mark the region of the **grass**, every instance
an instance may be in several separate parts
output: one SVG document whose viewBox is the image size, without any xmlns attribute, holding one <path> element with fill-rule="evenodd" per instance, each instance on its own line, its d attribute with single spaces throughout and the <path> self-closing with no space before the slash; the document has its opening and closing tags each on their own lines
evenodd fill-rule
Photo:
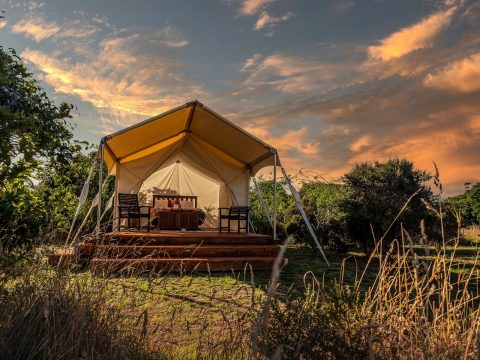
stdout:
<svg viewBox="0 0 480 360">
<path fill-rule="evenodd" d="M 17 320 L 30 313 L 32 307 L 37 309 L 36 323 L 44 323 L 45 313 L 52 314 L 52 303 L 44 299 L 54 298 L 61 313 L 72 312 L 72 316 L 65 315 L 60 328 L 46 333 L 50 346 L 46 358 L 86 357 L 78 353 L 61 353 L 63 343 L 68 343 L 61 334 L 72 330 L 79 324 L 90 331 L 109 346 L 100 346 L 97 342 L 81 344 L 82 351 L 106 358 L 114 352 L 118 358 L 223 358 L 236 359 L 251 358 L 252 330 L 259 325 L 259 318 L 266 317 L 265 326 L 260 327 L 258 346 L 262 353 L 273 355 L 279 348 L 287 359 L 291 354 L 286 345 L 299 350 L 305 359 L 311 358 L 311 351 L 325 351 L 326 357 L 355 358 L 374 353 L 380 358 L 383 345 L 398 355 L 393 335 L 398 324 L 394 319 L 404 317 L 410 336 L 427 338 L 434 345 L 432 349 L 423 349 L 414 341 L 408 341 L 398 334 L 405 351 L 423 351 L 429 354 L 460 354 L 460 348 L 467 345 L 460 338 L 461 333 L 469 342 L 468 358 L 472 358 L 475 347 L 472 343 L 472 326 L 478 326 L 478 313 L 471 312 L 472 299 L 478 302 L 478 271 L 472 271 L 478 248 L 476 242 L 463 238 L 462 245 L 449 244 L 441 251 L 429 245 L 430 256 L 424 255 L 425 247 L 411 246 L 406 254 L 391 252 L 389 261 L 376 255 L 370 261 L 363 253 L 351 253 L 344 256 L 333 252 L 326 252 L 332 267 L 326 267 L 317 250 L 301 244 L 290 244 L 285 252 L 289 262 L 275 285 L 277 293 L 272 299 L 267 296 L 271 278 L 270 272 L 206 273 L 193 273 L 180 276 L 171 274 L 100 278 L 92 276 L 89 272 L 57 272 L 45 266 L 43 250 L 13 269 L 11 274 L 1 276 L 0 317 L 2 324 L 0 354 L 21 348 L 44 352 L 45 345 L 17 340 L 14 346 L 1 345 L 7 339 L 18 339 L 19 334 L 46 331 L 44 326 L 33 331 L 25 321 L 12 328 L 12 314 L 17 314 Z M 328 337 L 338 347 L 346 351 L 337 353 L 326 343 L 305 344 L 302 335 Z M 460 289 L 467 282 L 467 292 L 458 299 L 454 295 L 446 300 L 443 288 Z M 431 323 L 436 328 L 418 328 L 419 324 L 429 324 L 435 311 L 445 322 Z M 461 312 L 446 316 L 439 307 L 440 301 Z M 454 352 L 449 352 L 440 346 L 446 335 L 451 336 Z M 266 301 L 276 304 L 263 316 Z M 23 358 L 24 353 L 11 353 L 6 358 Z M 430 274 L 434 282 L 428 282 L 421 273 Z M 360 284 L 359 279 L 368 262 L 368 267 Z M 12 300 L 12 295 L 16 299 L 27 299 L 23 304 Z M 449 328 L 447 334 L 435 332 Z M 327 333 L 316 334 L 321 327 Z M 266 339 L 264 330 L 272 335 Z M 376 341 L 383 336 L 386 342 Z M 100 326 L 95 322 L 95 318 L 100 319 Z M 290 344 L 296 336 L 299 341 Z M 449 257 L 455 252 L 454 261 Z"/>
</svg>

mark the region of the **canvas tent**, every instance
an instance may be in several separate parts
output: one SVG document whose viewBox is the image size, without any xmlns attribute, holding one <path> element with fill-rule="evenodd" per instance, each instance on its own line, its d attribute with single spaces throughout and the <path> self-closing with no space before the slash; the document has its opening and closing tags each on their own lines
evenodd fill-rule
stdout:
<svg viewBox="0 0 480 360">
<path fill-rule="evenodd" d="M 153 189 L 184 195 L 198 195 L 198 207 L 205 209 L 216 209 L 233 205 L 248 205 L 250 180 L 260 169 L 273 165 L 274 183 L 273 211 L 272 218 L 273 235 L 276 239 L 276 182 L 277 166 L 281 168 L 310 231 L 323 255 L 321 247 L 300 204 L 298 194 L 290 182 L 279 160 L 277 151 L 272 147 L 197 101 L 193 101 L 105 137 L 101 141 L 97 157 L 100 163 L 105 163 L 109 174 L 115 177 L 114 205 L 118 193 L 147 193 Z M 206 225 L 213 228 L 219 226 L 215 218 L 215 213 L 211 213 L 207 218 Z M 97 231 L 99 231 L 102 211 L 101 201 L 97 201 Z M 100 170 L 100 185 L 104 175 Z M 265 204 L 259 193 L 262 205 Z"/>
</svg>

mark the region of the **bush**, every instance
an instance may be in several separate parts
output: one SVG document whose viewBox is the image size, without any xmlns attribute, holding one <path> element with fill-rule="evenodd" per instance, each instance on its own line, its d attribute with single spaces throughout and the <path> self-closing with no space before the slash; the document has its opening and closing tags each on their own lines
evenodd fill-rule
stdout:
<svg viewBox="0 0 480 360">
<path fill-rule="evenodd" d="M 301 197 L 302 205 L 317 236 L 322 243 L 327 247 L 343 251 L 347 250 L 351 246 L 351 242 L 346 233 L 346 214 L 342 208 L 341 203 L 344 199 L 346 195 L 345 186 L 337 184 L 329 184 L 318 181 L 313 181 L 309 182 L 303 182 L 299 193 Z M 311 236 L 303 219 L 299 212 L 294 202 L 287 210 L 287 217 L 290 221 L 287 225 L 287 233 L 295 236 L 296 241 L 309 244 L 314 246 Z"/>
<path fill-rule="evenodd" d="M 284 240 L 287 236 L 287 225 L 289 221 L 287 213 L 287 209 L 292 206 L 293 198 L 289 195 L 285 189 L 286 184 L 284 180 L 277 182 L 277 237 Z M 250 218 L 256 232 L 264 234 L 271 234 L 273 230 L 266 216 L 259 199 L 257 193 L 254 188 L 250 188 L 250 203 L 251 209 Z M 258 178 L 257 183 L 268 210 L 268 211 L 273 222 L 273 191 L 274 185 L 273 180 Z"/>
<path fill-rule="evenodd" d="M 364 316 L 358 294 L 348 288 L 343 288 L 336 286 L 327 290 L 309 286 L 302 295 L 291 294 L 282 301 L 277 299 L 273 300 L 267 324 L 262 330 L 259 340 L 259 345 L 265 355 L 271 357 L 280 350 L 283 359 L 364 359 L 368 357 L 367 333 L 363 330 L 368 323 L 368 317 Z"/>
<path fill-rule="evenodd" d="M 357 165 L 343 177 L 347 191 L 347 195 L 341 205 L 347 215 L 347 231 L 350 238 L 355 239 L 362 248 L 369 254 L 375 246 L 375 240 L 380 240 L 408 200 L 409 203 L 383 240 L 384 249 L 388 248 L 389 243 L 400 235 L 401 224 L 413 234 L 420 233 L 420 220 L 428 219 L 432 216 L 422 200 L 432 201 L 434 197 L 430 189 L 425 184 L 431 177 L 428 173 L 415 169 L 411 161 L 394 159 L 383 163 L 376 162 L 372 164 L 366 163 Z"/>
</svg>

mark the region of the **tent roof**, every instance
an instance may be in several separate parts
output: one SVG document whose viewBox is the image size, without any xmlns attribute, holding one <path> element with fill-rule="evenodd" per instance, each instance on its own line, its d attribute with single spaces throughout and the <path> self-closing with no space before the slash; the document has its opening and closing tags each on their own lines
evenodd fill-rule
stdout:
<svg viewBox="0 0 480 360">
<path fill-rule="evenodd" d="M 116 162 L 124 163 L 142 158 L 192 137 L 199 143 L 202 149 L 211 153 L 217 157 L 239 168 L 250 168 L 268 166 L 276 151 L 273 147 L 262 141 L 197 101 L 193 101 L 107 136 L 103 140 L 105 147 L 104 157 L 110 172 L 114 172 L 114 166 Z"/>
</svg>

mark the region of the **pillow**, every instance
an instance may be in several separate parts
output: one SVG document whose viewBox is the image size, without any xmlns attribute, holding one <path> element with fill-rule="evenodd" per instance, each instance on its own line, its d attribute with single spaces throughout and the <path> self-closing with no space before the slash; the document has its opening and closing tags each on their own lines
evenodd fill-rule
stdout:
<svg viewBox="0 0 480 360">
<path fill-rule="evenodd" d="M 181 204 L 181 208 L 184 209 L 192 209 L 196 208 L 194 206 L 194 202 L 190 200 L 183 200 L 179 203 Z"/>
<path fill-rule="evenodd" d="M 168 200 L 164 199 L 156 199 L 155 204 L 155 208 L 161 209 L 168 208 Z"/>
</svg>

